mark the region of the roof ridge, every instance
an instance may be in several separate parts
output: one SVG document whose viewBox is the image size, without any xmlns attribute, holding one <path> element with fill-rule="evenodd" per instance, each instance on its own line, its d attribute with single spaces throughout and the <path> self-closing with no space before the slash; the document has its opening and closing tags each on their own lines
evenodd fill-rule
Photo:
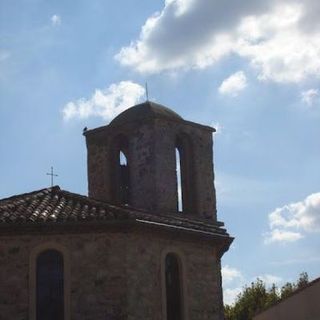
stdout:
<svg viewBox="0 0 320 320">
<path fill-rule="evenodd" d="M 66 190 L 60 189 L 60 193 L 78 198 L 85 201 L 88 201 L 97 205 L 104 206 L 110 208 L 122 210 L 131 212 L 137 214 L 143 214 L 150 215 L 150 211 L 142 208 L 136 208 L 131 206 L 127 206 L 119 204 L 113 204 L 97 199 L 84 195 L 72 192 Z M 164 218 L 175 219 L 182 221 L 189 222 L 191 221 L 200 225 L 207 226 L 211 227 L 217 224 L 215 221 L 209 221 L 201 219 L 197 217 L 192 216 L 191 220 L 189 215 L 189 217 L 181 215 L 181 216 L 175 213 L 156 213 L 155 216 Z"/>
<path fill-rule="evenodd" d="M 13 195 L 5 198 L 0 199 L 0 203 L 16 199 L 21 198 L 28 196 L 35 195 L 42 192 L 56 192 L 62 189 L 60 187 L 59 185 L 55 185 L 55 186 L 44 188 L 37 190 L 36 190 L 29 192 L 18 194 Z"/>
<path fill-rule="evenodd" d="M 109 220 L 130 222 L 141 223 L 153 223 L 172 228 L 183 228 L 186 230 L 198 232 L 207 232 L 225 237 L 229 237 L 228 233 L 213 221 L 205 221 L 197 219 L 193 216 L 182 216 L 172 213 L 158 213 L 139 208 L 135 208 L 130 206 L 113 204 L 81 194 L 61 189 L 58 185 L 14 196 L 0 200 L 0 227 L 5 227 L 9 228 L 25 223 L 26 226 L 57 223 L 58 226 L 64 221 L 67 225 L 78 222 L 87 221 L 95 221 L 98 223 Z"/>
<path fill-rule="evenodd" d="M 89 202 L 94 205 L 97 206 L 130 212 L 137 214 L 143 214 L 150 215 L 150 211 L 140 208 L 136 208 L 128 206 L 113 204 L 81 194 L 62 189 L 61 189 L 59 185 L 55 185 L 55 186 L 32 191 L 30 192 L 12 196 L 7 198 L 0 199 L 0 206 L 3 202 L 4 205 L 7 201 L 28 197 L 26 196 L 40 196 L 44 193 L 52 193 L 62 195 L 66 197 L 71 197 L 76 198 L 80 201 L 85 202 Z M 215 225 L 214 221 L 205 221 L 194 216 L 190 219 L 190 217 L 176 214 L 174 213 L 157 213 L 156 216 L 159 217 L 180 220 L 178 221 L 190 222 L 190 220 L 194 223 L 199 224 L 205 226 L 211 226 Z"/>
<path fill-rule="evenodd" d="M 87 195 L 85 195 L 78 193 L 71 192 L 67 190 L 61 189 L 57 191 L 57 193 L 65 195 L 66 197 L 71 196 L 83 201 L 88 201 L 95 204 L 100 206 L 104 206 L 112 208 L 122 208 L 121 206 L 113 205 L 107 202 L 94 198 L 90 197 Z"/>
</svg>

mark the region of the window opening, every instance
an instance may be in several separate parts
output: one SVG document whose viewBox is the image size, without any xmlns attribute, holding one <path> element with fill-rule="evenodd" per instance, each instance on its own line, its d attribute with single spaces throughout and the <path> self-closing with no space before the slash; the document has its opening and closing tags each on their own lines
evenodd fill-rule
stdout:
<svg viewBox="0 0 320 320">
<path fill-rule="evenodd" d="M 120 168 L 119 177 L 119 194 L 120 202 L 123 204 L 128 205 L 129 203 L 129 193 L 130 189 L 129 168 L 127 158 L 124 153 L 124 152 L 120 150 L 119 155 L 119 164 Z"/>
<path fill-rule="evenodd" d="M 167 320 L 182 320 L 181 292 L 180 280 L 179 263 L 177 258 L 174 254 L 170 253 L 166 256 L 165 263 L 166 293 L 166 302 L 167 316 Z"/>
<path fill-rule="evenodd" d="M 193 152 L 192 143 L 189 136 L 182 134 L 177 137 L 175 146 L 176 162 L 177 196 L 177 211 L 189 214 L 195 214 L 196 206 L 196 187 L 194 179 L 194 175 Z"/>
<path fill-rule="evenodd" d="M 182 185 L 181 166 L 181 161 L 180 152 L 178 148 L 175 148 L 176 162 L 176 168 L 177 186 L 177 198 L 178 202 L 177 204 L 178 212 L 183 212 L 183 196 Z"/>
<path fill-rule="evenodd" d="M 36 266 L 36 320 L 64 320 L 64 281 L 63 258 L 62 254 L 55 250 L 47 250 L 38 255 Z"/>
</svg>

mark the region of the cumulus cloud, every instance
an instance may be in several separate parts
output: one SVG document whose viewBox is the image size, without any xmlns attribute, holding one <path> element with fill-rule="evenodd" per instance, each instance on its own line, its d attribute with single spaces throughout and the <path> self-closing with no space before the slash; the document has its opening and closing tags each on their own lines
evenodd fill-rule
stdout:
<svg viewBox="0 0 320 320">
<path fill-rule="evenodd" d="M 319 76 L 320 64 L 320 24 L 318 19 L 320 4 L 314 0 L 307 0 L 300 2 L 293 0 L 272 0 L 268 1 L 256 0 L 237 1 L 233 0 L 222 1 L 202 0 L 167 0 L 162 10 L 151 15 L 142 27 L 139 38 L 133 41 L 127 46 L 121 49 L 115 58 L 123 65 L 131 67 L 140 72 L 158 72 L 177 69 L 204 68 L 212 65 L 231 53 L 246 59 L 257 71 L 259 79 L 280 82 L 299 82 L 310 76 Z"/>
<path fill-rule="evenodd" d="M 287 231 L 285 230 L 275 229 L 265 235 L 265 243 L 268 244 L 275 242 L 280 242 L 285 243 L 290 242 L 294 242 L 304 237 L 302 235 L 300 232 Z"/>
<path fill-rule="evenodd" d="M 301 98 L 302 102 L 308 105 L 308 106 L 312 106 L 319 98 L 319 90 L 317 89 L 308 89 L 310 90 L 306 90 L 301 93 Z"/>
<path fill-rule="evenodd" d="M 231 36 L 228 31 L 234 28 L 241 18 L 241 14 L 248 12 L 253 12 L 253 8 L 265 7 L 264 3 L 258 4 L 253 0 L 244 1 L 240 3 L 234 0 L 221 2 L 209 0 L 195 1 L 197 0 L 171 0 L 165 2 L 165 6 L 161 12 L 157 12 L 148 18 L 143 26 L 138 40 L 132 42 L 129 46 L 122 48 L 116 57 L 122 64 L 130 66 L 141 72 L 156 72 L 164 70 L 179 68 L 202 68 L 215 62 L 228 53 L 229 53 L 233 45 Z"/>
<path fill-rule="evenodd" d="M 269 214 L 269 223 L 271 231 L 266 234 L 265 243 L 280 242 L 292 242 L 301 239 L 305 233 L 314 232 L 320 233 L 320 193 L 315 193 L 308 196 L 303 200 L 299 202 L 289 204 L 276 209 Z"/>
<path fill-rule="evenodd" d="M 311 232 L 313 231 L 320 232 L 320 193 L 315 193 L 308 196 L 302 201 L 286 205 L 280 208 L 278 208 L 269 215 L 270 226 L 273 227 L 296 228 Z"/>
<path fill-rule="evenodd" d="M 253 278 L 251 280 L 244 276 L 241 271 L 236 268 L 226 265 L 221 268 L 223 284 L 223 295 L 225 304 L 232 305 L 235 301 L 238 295 L 242 292 L 244 287 L 251 281 L 252 282 L 256 281 L 256 279 L 260 279 L 265 283 L 267 287 L 271 287 L 274 284 L 278 284 L 284 280 L 280 277 L 275 275 L 267 274 L 263 274 Z"/>
<path fill-rule="evenodd" d="M 139 84 L 129 81 L 121 81 L 121 82 L 112 84 L 107 88 L 102 90 L 97 88 L 90 99 L 81 98 L 75 101 L 71 101 L 66 104 L 62 111 L 64 120 L 68 120 L 76 118 L 84 119 L 93 116 L 99 116 L 106 120 L 110 120 L 118 114 L 128 108 L 138 103 L 141 98 L 145 93 L 145 89 Z"/>
<path fill-rule="evenodd" d="M 62 20 L 60 16 L 55 14 L 51 17 L 51 22 L 52 26 L 56 27 L 61 25 Z"/>
<path fill-rule="evenodd" d="M 283 281 L 283 279 L 281 277 L 269 274 L 264 274 L 257 277 L 255 278 L 258 278 L 262 280 L 266 285 L 268 287 Z"/>
<path fill-rule="evenodd" d="M 228 305 L 232 305 L 235 301 L 237 297 L 242 291 L 242 287 L 237 287 L 235 288 L 229 288 L 224 290 L 223 293 L 224 304 Z"/>
<path fill-rule="evenodd" d="M 247 81 L 246 76 L 243 71 L 238 71 L 227 78 L 222 82 L 218 90 L 222 94 L 226 95 L 237 96 L 247 85 Z"/>
<path fill-rule="evenodd" d="M 223 287 L 223 293 L 224 303 L 229 305 L 233 304 L 237 296 L 242 290 L 242 286 L 244 285 L 245 281 L 241 271 L 236 268 L 232 267 L 228 265 L 226 265 L 221 268 Z"/>
<path fill-rule="evenodd" d="M 238 269 L 231 267 L 227 265 L 225 266 L 223 266 L 221 270 L 223 282 L 225 283 L 229 283 L 235 280 L 236 279 L 241 279 L 243 278 L 242 274 Z"/>
</svg>

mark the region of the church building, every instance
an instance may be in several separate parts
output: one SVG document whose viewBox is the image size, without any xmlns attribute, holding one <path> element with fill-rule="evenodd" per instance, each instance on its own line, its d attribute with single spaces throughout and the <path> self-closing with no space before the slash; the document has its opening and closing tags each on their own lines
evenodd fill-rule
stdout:
<svg viewBox="0 0 320 320">
<path fill-rule="evenodd" d="M 217 218 L 213 163 L 213 128 L 185 120 L 170 109 L 155 103 L 148 101 L 130 108 L 120 114 L 107 125 L 83 132 L 87 147 L 88 197 L 63 190 L 58 186 L 17 195 L 0 200 L 0 320 L 224 320 L 221 275 L 221 257 L 229 249 L 232 239 Z"/>
</svg>

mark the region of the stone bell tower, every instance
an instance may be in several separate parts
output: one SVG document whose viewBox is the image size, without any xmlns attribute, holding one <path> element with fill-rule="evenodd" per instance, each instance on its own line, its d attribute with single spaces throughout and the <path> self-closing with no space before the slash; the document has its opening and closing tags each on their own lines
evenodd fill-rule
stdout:
<svg viewBox="0 0 320 320">
<path fill-rule="evenodd" d="M 174 213 L 178 211 L 178 193 L 181 192 L 181 202 L 180 211 L 195 217 L 216 220 L 216 203 L 214 181 L 212 146 L 212 136 L 213 128 L 185 120 L 173 111 L 161 105 L 147 101 L 128 109 L 119 115 L 108 125 L 85 132 L 88 152 L 88 174 L 89 196 L 96 199 L 111 203 L 128 205 L 155 213 Z M 178 190 L 178 180 L 176 166 L 176 159 L 178 153 L 180 160 L 180 187 Z"/>
</svg>

